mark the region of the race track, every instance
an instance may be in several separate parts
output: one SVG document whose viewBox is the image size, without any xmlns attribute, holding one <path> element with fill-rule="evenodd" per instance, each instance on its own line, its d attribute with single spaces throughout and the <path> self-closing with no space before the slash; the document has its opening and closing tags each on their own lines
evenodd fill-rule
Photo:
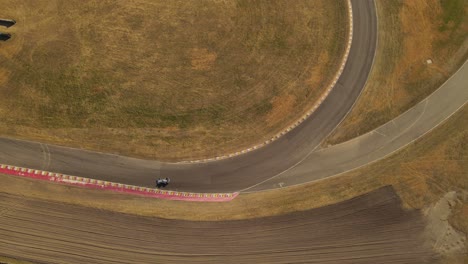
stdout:
<svg viewBox="0 0 468 264">
<path fill-rule="evenodd" d="M 121 183 L 149 187 L 154 187 L 154 179 L 168 176 L 172 181 L 169 189 L 179 191 L 212 192 L 257 191 L 299 184 L 339 174 L 376 161 L 394 152 L 420 137 L 438 125 L 453 114 L 468 101 L 468 66 L 466 62 L 454 75 L 435 92 L 411 109 L 395 119 L 373 131 L 351 141 L 324 149 L 316 147 L 339 123 L 351 108 L 364 86 L 372 64 L 376 41 L 376 19 L 373 1 L 352 1 L 354 25 L 353 39 L 347 63 L 334 89 L 313 115 L 300 125 L 276 141 L 260 149 L 232 158 L 213 162 L 193 164 L 171 163 L 143 160 L 31 142 L 0 138 L 0 163 Z"/>
<path fill-rule="evenodd" d="M 336 127 L 349 111 L 363 88 L 371 68 L 376 46 L 377 28 L 377 22 L 373 0 L 356 0 L 352 2 L 353 16 L 353 40 L 346 65 L 336 85 L 321 106 L 303 123 L 276 141 L 260 149 L 229 159 L 213 162 L 194 164 L 173 164 L 154 161 L 148 161 L 55 146 L 8 139 L 0 139 L 0 163 L 61 173 L 147 187 L 153 187 L 155 178 L 168 177 L 172 178 L 171 189 L 181 191 L 206 192 L 226 192 L 240 190 L 264 181 L 292 167 L 303 159 L 320 144 L 323 139 Z"/>
<path fill-rule="evenodd" d="M 278 188 L 280 182 L 282 187 L 300 184 L 336 175 L 377 161 L 391 154 L 424 135 L 443 122 L 468 102 L 468 61 L 445 83 L 435 92 L 403 114 L 391 121 L 368 133 L 347 142 L 311 153 L 302 163 L 282 174 L 247 189 L 244 191 L 257 191 Z"/>
<path fill-rule="evenodd" d="M 375 50 L 376 27 L 375 12 L 372 1 L 353 1 L 354 25 L 354 36 L 348 60 L 343 72 L 336 86 L 324 102 L 312 116 L 296 128 L 278 140 L 258 150 L 233 158 L 214 162 L 194 164 L 173 164 L 142 160 L 119 156 L 9 139 L 0 138 L 0 163 L 134 185 L 153 187 L 155 178 L 168 177 L 172 179 L 170 189 L 179 191 L 210 192 L 259 191 L 304 183 L 336 175 L 376 161 L 394 152 L 422 136 L 448 118 L 468 101 L 468 88 L 467 83 L 468 61 L 445 83 L 435 92 L 411 109 L 395 119 L 369 133 L 350 141 L 324 149 L 316 148 L 322 140 L 338 124 L 349 110 L 363 87 L 372 63 L 372 57 Z"/>
<path fill-rule="evenodd" d="M 402 209 L 398 197 L 389 186 L 371 193 L 331 206 L 279 216 L 247 220 L 216 222 L 193 222 L 140 217 L 57 203 L 37 200 L 0 193 L 0 254 L 42 263 L 292 263 L 433 263 L 438 260 L 427 243 L 424 219 L 420 211 Z M 468 68 L 467 63 L 438 90 L 422 102 L 396 119 L 361 137 L 326 149 L 319 149 L 320 143 L 341 121 L 352 107 L 364 86 L 371 68 L 376 47 L 377 23 L 373 0 L 352 0 L 354 32 L 352 44 L 347 63 L 337 85 L 313 115 L 295 129 L 276 141 L 262 148 L 234 158 L 213 162 L 193 164 L 163 163 L 5 138 L 0 138 L 0 163 L 141 186 L 153 187 L 155 178 L 171 177 L 171 190 L 202 192 L 258 191 L 299 184 L 332 176 L 376 161 L 403 147 L 426 133 L 449 117 L 468 101 Z"/>
</svg>

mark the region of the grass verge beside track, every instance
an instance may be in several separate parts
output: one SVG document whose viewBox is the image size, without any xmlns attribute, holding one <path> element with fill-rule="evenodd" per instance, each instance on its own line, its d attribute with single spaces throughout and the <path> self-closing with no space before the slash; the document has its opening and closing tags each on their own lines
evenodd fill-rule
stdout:
<svg viewBox="0 0 468 264">
<path fill-rule="evenodd" d="M 379 22 L 378 29 L 378 43 L 374 65 L 363 93 L 350 113 L 343 122 L 326 141 L 326 145 L 331 145 L 343 142 L 363 134 L 391 120 L 419 102 L 440 86 L 468 57 L 468 18 L 467 14 L 468 2 L 464 0 L 427 0 L 397 1 L 377 0 L 376 4 Z M 427 60 L 432 60 L 429 65 Z"/>
</svg>

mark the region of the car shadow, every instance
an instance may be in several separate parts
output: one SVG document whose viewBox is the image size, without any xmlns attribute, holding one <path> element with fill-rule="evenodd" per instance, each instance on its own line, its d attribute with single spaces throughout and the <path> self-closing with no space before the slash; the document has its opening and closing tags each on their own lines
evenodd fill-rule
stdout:
<svg viewBox="0 0 468 264">
<path fill-rule="evenodd" d="M 0 26 L 4 26 L 8 28 L 16 24 L 16 21 L 14 20 L 4 19 L 0 19 Z"/>
<path fill-rule="evenodd" d="M 11 34 L 7 33 L 0 33 L 0 41 L 5 41 L 11 38 Z"/>
</svg>

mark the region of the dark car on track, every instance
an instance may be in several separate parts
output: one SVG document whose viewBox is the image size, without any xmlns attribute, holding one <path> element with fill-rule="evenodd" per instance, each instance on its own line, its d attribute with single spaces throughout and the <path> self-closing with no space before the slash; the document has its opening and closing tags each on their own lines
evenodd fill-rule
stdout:
<svg viewBox="0 0 468 264">
<path fill-rule="evenodd" d="M 161 188 L 161 187 L 163 188 L 167 186 L 169 184 L 170 180 L 169 178 L 162 179 L 158 178 L 160 179 L 156 180 L 156 186 L 157 188 Z"/>
</svg>

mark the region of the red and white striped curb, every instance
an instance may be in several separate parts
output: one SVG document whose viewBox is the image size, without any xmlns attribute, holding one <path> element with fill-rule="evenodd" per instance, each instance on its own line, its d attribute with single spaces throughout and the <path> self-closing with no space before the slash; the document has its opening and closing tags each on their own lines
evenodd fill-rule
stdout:
<svg viewBox="0 0 468 264">
<path fill-rule="evenodd" d="M 344 56 L 341 65 L 332 82 L 324 93 L 315 105 L 300 118 L 290 126 L 281 132 L 277 134 L 271 138 L 261 143 L 250 148 L 246 149 L 233 153 L 212 158 L 202 159 L 198 160 L 184 161 L 178 163 L 196 163 L 216 161 L 233 157 L 252 151 L 265 146 L 278 139 L 299 125 L 307 119 L 322 103 L 332 90 L 341 75 L 343 71 L 348 58 L 351 46 L 353 35 L 353 12 L 352 7 L 351 0 L 347 0 L 349 19 L 349 29 L 348 40 Z"/>
<path fill-rule="evenodd" d="M 239 193 L 202 193 L 182 192 L 135 186 L 112 182 L 93 179 L 50 172 L 25 168 L 1 164 L 0 165 L 0 174 L 5 174 L 35 179 L 88 188 L 108 190 L 123 193 L 170 200 L 192 201 L 201 202 L 225 202 L 233 200 Z"/>
</svg>

